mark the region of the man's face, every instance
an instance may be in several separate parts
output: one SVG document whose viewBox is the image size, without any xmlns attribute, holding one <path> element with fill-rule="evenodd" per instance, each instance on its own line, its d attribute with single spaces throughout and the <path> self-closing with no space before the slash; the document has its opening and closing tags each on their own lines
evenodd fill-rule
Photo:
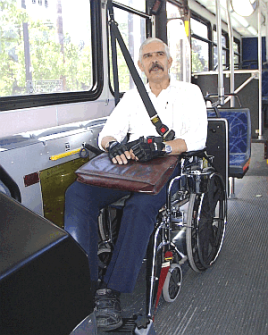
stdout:
<svg viewBox="0 0 268 335">
<path fill-rule="evenodd" d="M 172 64 L 172 60 L 171 56 L 168 60 L 164 45 L 160 42 L 155 41 L 148 44 L 143 47 L 143 53 L 141 63 L 139 60 L 138 64 L 140 68 L 145 74 L 150 82 L 160 82 L 168 78 L 168 71 Z"/>
</svg>

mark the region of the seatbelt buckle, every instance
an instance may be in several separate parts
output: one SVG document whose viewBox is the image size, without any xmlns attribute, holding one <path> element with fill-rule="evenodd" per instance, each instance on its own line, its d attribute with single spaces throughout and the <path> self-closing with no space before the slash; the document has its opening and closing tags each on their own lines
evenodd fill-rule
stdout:
<svg viewBox="0 0 268 335">
<path fill-rule="evenodd" d="M 163 135 L 163 141 L 170 141 L 174 139 L 175 138 L 175 134 L 174 130 L 170 129 L 172 130 L 170 130 Z"/>
<path fill-rule="evenodd" d="M 164 136 L 166 132 L 167 133 L 169 130 L 169 129 L 166 125 L 162 124 L 160 128 L 159 129 L 159 130 L 161 134 L 161 136 L 165 137 Z"/>
<path fill-rule="evenodd" d="M 159 136 L 160 137 L 154 136 L 149 136 L 145 138 L 145 142 L 149 144 L 156 143 L 161 143 L 163 142 L 163 138 Z"/>
<path fill-rule="evenodd" d="M 166 132 L 168 132 L 169 128 L 161 122 L 161 121 L 158 115 L 156 115 L 158 114 L 154 115 L 151 119 L 152 122 L 156 128 L 159 135 L 161 135 L 163 137 Z"/>
</svg>

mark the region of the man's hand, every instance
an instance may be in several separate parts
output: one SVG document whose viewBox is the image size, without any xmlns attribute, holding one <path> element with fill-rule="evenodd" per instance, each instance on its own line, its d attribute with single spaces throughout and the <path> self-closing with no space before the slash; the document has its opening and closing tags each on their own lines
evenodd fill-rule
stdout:
<svg viewBox="0 0 268 335">
<path fill-rule="evenodd" d="M 125 144 L 120 143 L 116 141 L 111 141 L 110 143 L 109 141 L 108 151 L 108 155 L 110 159 L 114 164 L 118 164 L 122 165 L 123 164 L 127 164 L 129 160 L 134 158 L 132 154 L 129 151 L 129 150 Z"/>
<path fill-rule="evenodd" d="M 144 162 L 145 162 L 157 157 L 164 156 L 166 152 L 162 150 L 165 146 L 163 142 L 157 137 L 149 137 L 145 139 L 141 137 L 138 143 L 132 147 L 133 153 L 139 161 Z"/>
</svg>

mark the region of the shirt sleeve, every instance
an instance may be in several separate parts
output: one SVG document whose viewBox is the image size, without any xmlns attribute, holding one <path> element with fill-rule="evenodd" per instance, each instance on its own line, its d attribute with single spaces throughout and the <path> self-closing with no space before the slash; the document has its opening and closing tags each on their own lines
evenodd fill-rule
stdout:
<svg viewBox="0 0 268 335">
<path fill-rule="evenodd" d="M 188 108 L 187 113 L 183 114 L 186 116 L 186 121 L 187 125 L 186 130 L 180 137 L 185 140 L 187 147 L 187 151 L 191 151 L 200 150 L 205 148 L 207 136 L 207 118 L 206 107 L 204 99 L 200 88 L 196 85 L 191 84 L 191 90 L 189 90 L 190 93 L 188 97 L 188 104 L 187 102 Z"/>
<path fill-rule="evenodd" d="M 115 138 L 118 142 L 122 142 L 123 140 L 127 135 L 129 128 L 129 105 L 131 100 L 129 96 L 128 92 L 124 94 L 124 95 L 120 101 L 114 109 L 108 118 L 102 130 L 99 134 L 98 139 L 98 144 L 99 148 L 103 150 L 101 143 L 102 139 L 107 136 L 111 136 Z"/>
</svg>

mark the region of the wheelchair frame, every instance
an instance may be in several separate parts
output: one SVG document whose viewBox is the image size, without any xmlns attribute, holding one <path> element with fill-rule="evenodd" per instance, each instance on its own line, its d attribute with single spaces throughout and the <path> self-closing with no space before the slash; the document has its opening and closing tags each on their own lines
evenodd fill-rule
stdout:
<svg viewBox="0 0 268 335">
<path fill-rule="evenodd" d="M 154 233 L 153 249 L 148 306 L 147 316 L 152 318 L 160 297 L 161 290 L 165 301 L 170 302 L 174 301 L 179 294 L 181 286 L 182 277 L 182 273 L 180 265 L 188 259 L 189 264 L 192 269 L 197 272 L 203 271 L 210 267 L 216 260 L 220 252 L 224 237 L 226 220 L 227 198 L 222 177 L 213 169 L 212 157 L 207 156 L 204 151 L 186 153 L 182 155 L 181 164 L 181 175 L 174 178 L 169 182 L 166 205 L 160 211 L 158 221 Z M 202 218 L 203 205 L 208 197 L 209 192 L 216 192 L 216 197 L 214 200 L 213 208 L 208 209 L 214 213 L 210 219 L 206 218 Z M 206 223 L 210 220 L 212 237 L 211 241 L 207 240 L 208 245 L 204 245 L 205 241 L 202 241 L 201 232 L 202 228 L 200 224 L 202 220 Z M 161 268 L 165 268 L 163 277 L 159 271 L 157 263 L 157 254 L 161 249 Z M 174 193 L 172 193 L 175 183 L 179 184 L 178 190 Z"/>
<path fill-rule="evenodd" d="M 165 302 L 173 302 L 179 294 L 182 280 L 181 264 L 188 260 L 190 266 L 194 271 L 199 272 L 206 270 L 216 261 L 221 249 L 224 237 L 227 209 L 227 198 L 223 179 L 215 170 L 213 166 L 213 156 L 208 156 L 205 151 L 188 152 L 181 155 L 181 174 L 170 181 L 167 191 L 167 199 L 166 203 L 159 212 L 155 229 L 148 247 L 149 279 L 147 290 L 147 319 L 152 319 L 162 291 Z M 111 217 L 108 218 L 108 227 L 103 227 L 107 222 L 102 218 L 99 222 L 102 240 L 100 244 L 107 253 L 102 261 L 108 261 L 112 250 L 113 237 Z M 120 204 L 116 203 L 110 207 L 122 208 L 122 200 Z M 108 214 L 110 217 L 111 213 L 108 207 Z M 178 185 L 176 191 L 174 185 Z M 205 212 L 204 207 L 208 207 Z"/>
</svg>

